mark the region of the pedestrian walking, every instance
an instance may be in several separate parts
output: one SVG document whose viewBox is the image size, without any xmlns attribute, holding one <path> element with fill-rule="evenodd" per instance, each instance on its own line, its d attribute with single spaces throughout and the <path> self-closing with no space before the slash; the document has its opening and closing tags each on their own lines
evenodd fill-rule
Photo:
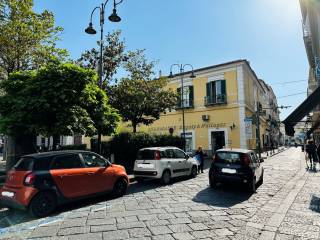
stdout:
<svg viewBox="0 0 320 240">
<path fill-rule="evenodd" d="M 318 162 L 317 147 L 312 140 L 309 140 L 307 145 L 306 146 L 306 152 L 307 152 L 310 163 L 310 168 L 313 169 L 311 168 L 315 169 L 316 167 L 316 163 Z"/>
<path fill-rule="evenodd" d="M 203 173 L 204 163 L 204 154 L 201 146 L 199 146 L 198 149 L 195 154 L 195 157 L 199 163 L 198 169 L 198 173 L 200 173 L 200 170 L 202 174 Z"/>
</svg>

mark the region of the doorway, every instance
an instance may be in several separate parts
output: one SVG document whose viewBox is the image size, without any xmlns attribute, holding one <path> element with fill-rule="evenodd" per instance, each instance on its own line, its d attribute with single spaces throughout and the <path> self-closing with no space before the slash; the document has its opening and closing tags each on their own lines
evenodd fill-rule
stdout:
<svg viewBox="0 0 320 240">
<path fill-rule="evenodd" d="M 225 145 L 225 131 L 214 131 L 212 132 L 211 133 L 211 138 L 212 152 L 213 154 L 218 150 L 224 147 Z"/>
</svg>

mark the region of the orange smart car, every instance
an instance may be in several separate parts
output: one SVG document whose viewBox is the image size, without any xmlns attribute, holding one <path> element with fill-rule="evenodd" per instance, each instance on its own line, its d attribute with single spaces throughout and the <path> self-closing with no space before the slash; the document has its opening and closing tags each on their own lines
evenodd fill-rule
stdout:
<svg viewBox="0 0 320 240">
<path fill-rule="evenodd" d="M 11 208 L 15 208 L 29 210 L 32 215 L 38 217 L 48 216 L 57 206 L 67 202 L 94 195 L 111 192 L 118 197 L 125 194 L 129 183 L 129 179 L 123 166 L 112 164 L 101 156 L 95 153 L 86 151 L 57 151 L 23 156 L 13 168 L 8 172 L 6 181 L 4 186 L 0 191 L 0 200 L 2 205 Z"/>
</svg>

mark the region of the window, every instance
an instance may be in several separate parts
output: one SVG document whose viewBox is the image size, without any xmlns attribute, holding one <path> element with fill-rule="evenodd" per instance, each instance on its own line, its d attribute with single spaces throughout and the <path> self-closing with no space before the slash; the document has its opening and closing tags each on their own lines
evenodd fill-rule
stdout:
<svg viewBox="0 0 320 240">
<path fill-rule="evenodd" d="M 205 105 L 220 104 L 225 103 L 227 102 L 226 89 L 226 80 L 216 80 L 218 81 L 214 81 L 207 83 L 206 87 L 207 95 L 205 99 Z"/>
<path fill-rule="evenodd" d="M 167 158 L 172 158 L 170 159 L 175 158 L 174 153 L 172 149 L 169 149 L 165 150 L 166 159 Z"/>
<path fill-rule="evenodd" d="M 217 155 L 217 157 L 215 161 L 218 163 L 233 164 L 241 164 L 241 155 L 240 153 L 222 152 L 218 152 Z"/>
<path fill-rule="evenodd" d="M 78 154 L 71 154 L 69 155 L 61 155 L 54 158 L 53 161 L 51 168 L 52 169 L 66 169 L 79 168 L 83 168 L 83 165 Z"/>
<path fill-rule="evenodd" d="M 147 149 L 143 150 L 139 150 L 137 156 L 137 160 L 153 160 L 154 158 L 155 150 L 152 150 Z"/>
<path fill-rule="evenodd" d="M 93 154 L 87 153 L 83 153 L 82 155 L 84 160 L 85 166 L 88 167 L 105 167 L 106 165 L 105 159 L 104 161 L 100 156 L 98 156 Z"/>
<path fill-rule="evenodd" d="M 185 107 L 183 108 L 190 108 L 194 106 L 193 104 L 194 94 L 194 90 L 193 86 L 184 86 L 183 94 L 182 91 L 181 93 L 181 88 L 177 88 L 178 97 L 178 101 L 177 106 L 179 108 Z M 181 95 L 182 93 L 183 95 L 183 103 L 182 105 L 182 100 Z"/>
<path fill-rule="evenodd" d="M 34 159 L 35 158 L 27 157 L 23 157 L 25 158 L 21 158 L 14 167 L 15 170 L 20 171 L 31 171 L 33 167 Z"/>
<path fill-rule="evenodd" d="M 186 157 L 185 153 L 180 150 L 176 149 L 172 150 L 174 151 L 175 158 L 181 158 L 179 159 L 183 158 L 187 158 Z"/>
</svg>

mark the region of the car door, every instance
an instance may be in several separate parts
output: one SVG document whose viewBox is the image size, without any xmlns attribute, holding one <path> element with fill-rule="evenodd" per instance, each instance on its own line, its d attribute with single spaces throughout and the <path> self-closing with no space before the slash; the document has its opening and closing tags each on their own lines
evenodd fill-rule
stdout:
<svg viewBox="0 0 320 240">
<path fill-rule="evenodd" d="M 51 166 L 50 167 L 50 173 L 53 179 L 61 193 L 67 198 L 74 198 L 82 196 L 86 194 L 87 186 L 87 176 L 85 170 L 84 165 L 80 158 L 79 154 L 64 154 L 53 157 Z"/>
<path fill-rule="evenodd" d="M 109 191 L 112 190 L 114 184 L 116 179 L 115 180 L 114 172 L 111 165 L 99 155 L 92 153 L 82 153 L 81 155 L 83 159 L 85 166 L 87 174 L 88 186 L 88 194 L 92 194 L 96 193 Z"/>
<path fill-rule="evenodd" d="M 261 177 L 262 173 L 263 169 L 262 171 L 262 166 L 260 162 L 259 158 L 255 152 L 253 154 L 256 160 L 257 164 L 257 179 L 258 181 Z"/>
<path fill-rule="evenodd" d="M 182 151 L 178 149 L 174 149 L 173 152 L 174 150 L 175 159 L 177 163 L 177 167 L 175 168 L 174 172 L 177 176 L 181 176 L 186 175 L 189 173 L 190 169 L 190 167 L 188 167 L 188 162 L 186 156 L 186 154 Z"/>
<path fill-rule="evenodd" d="M 252 168 L 254 172 L 255 177 L 256 175 L 256 180 L 258 181 L 260 176 L 259 171 L 259 162 L 257 158 L 255 153 L 254 152 L 250 152 L 250 157 L 252 164 L 251 163 L 252 167 Z"/>
</svg>

